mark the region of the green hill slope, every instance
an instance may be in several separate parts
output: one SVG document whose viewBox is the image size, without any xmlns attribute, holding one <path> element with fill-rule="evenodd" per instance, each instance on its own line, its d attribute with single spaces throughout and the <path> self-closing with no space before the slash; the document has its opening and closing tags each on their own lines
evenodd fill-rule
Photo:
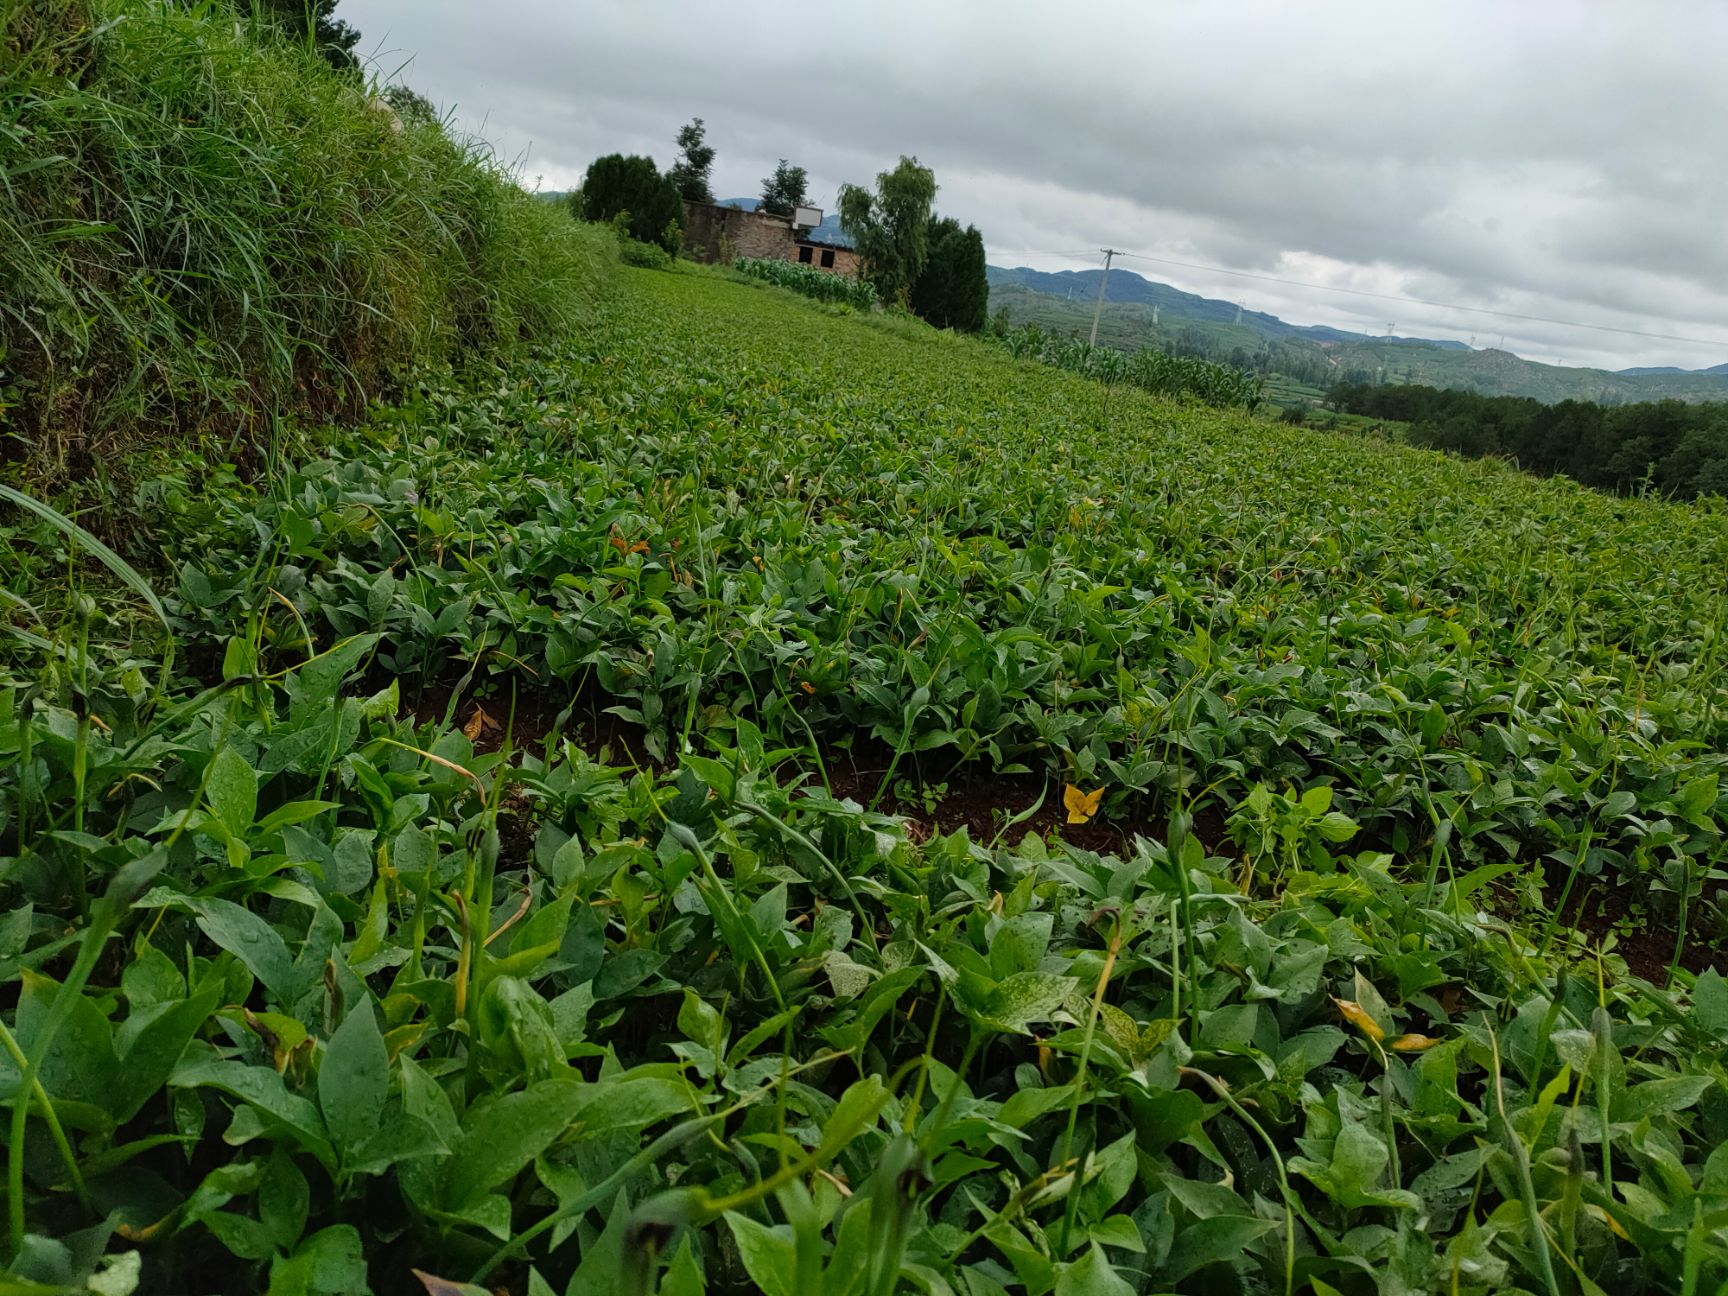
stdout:
<svg viewBox="0 0 1728 1296">
<path fill-rule="evenodd" d="M 1312 398 L 1338 380 L 1363 383 L 1404 382 L 1497 395 L 1526 396 L 1551 403 L 1569 399 L 1616 404 L 1672 398 L 1691 402 L 1728 399 L 1728 373 L 1679 371 L 1631 373 L 1537 363 L 1495 348 L 1471 349 L 1459 344 L 1399 338 L 1360 339 L 1344 334 L 1318 340 L 1276 318 L 1245 311 L 1243 323 L 1233 323 L 1224 304 L 1150 284 L 1147 289 L 1166 289 L 1155 314 L 1152 301 L 1108 301 L 1100 319 L 1099 342 L 1125 349 L 1152 347 L 1224 361 L 1289 380 L 1284 404 Z M 1081 292 L 1071 296 L 1037 290 L 1030 282 L 1045 283 L 1056 278 L 991 268 L 990 312 L 1004 312 L 1013 323 L 1030 322 L 1061 332 L 1089 333 L 1093 302 Z"/>
<path fill-rule="evenodd" d="M 249 482 L 187 454 L 140 484 L 128 587 L 65 519 L 8 513 L 8 635 L 0 639 L 0 943 L 13 1093 L 11 1223 L 23 1278 L 49 1288 L 406 1293 L 460 1280 L 484 1290 L 1108 1292 L 1561 1290 L 1555 1270 L 1610 1292 L 1715 1291 L 1726 1281 L 1728 1016 L 1716 877 L 1728 819 L 1724 516 L 1114 390 L 894 316 L 848 313 L 688 267 L 631 272 L 591 325 L 556 349 L 463 376 L 430 373 L 360 426 L 316 428 L 272 476 Z"/>
</svg>

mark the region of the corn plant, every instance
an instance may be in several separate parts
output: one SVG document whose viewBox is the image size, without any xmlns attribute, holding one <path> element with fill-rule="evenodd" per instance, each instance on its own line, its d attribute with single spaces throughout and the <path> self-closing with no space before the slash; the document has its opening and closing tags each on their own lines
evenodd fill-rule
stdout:
<svg viewBox="0 0 1728 1296">
<path fill-rule="evenodd" d="M 823 302 L 846 305 L 859 310 L 871 309 L 877 302 L 876 288 L 870 282 L 795 262 L 776 259 L 739 257 L 733 263 L 733 269 L 748 276 Z"/>
</svg>

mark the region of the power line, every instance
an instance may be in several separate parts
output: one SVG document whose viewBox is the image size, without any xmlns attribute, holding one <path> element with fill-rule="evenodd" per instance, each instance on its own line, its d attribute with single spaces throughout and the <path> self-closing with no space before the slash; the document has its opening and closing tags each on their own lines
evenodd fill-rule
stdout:
<svg viewBox="0 0 1728 1296">
<path fill-rule="evenodd" d="M 1118 251 L 1117 255 L 1161 265 L 1233 276 L 1257 281 L 1337 293 L 1382 301 L 1469 312 L 1525 322 L 1534 322 L 1660 340 L 1683 342 L 1728 349 L 1728 340 L 1699 338 L 1582 322 L 1384 293 L 1292 279 Z"/>
</svg>

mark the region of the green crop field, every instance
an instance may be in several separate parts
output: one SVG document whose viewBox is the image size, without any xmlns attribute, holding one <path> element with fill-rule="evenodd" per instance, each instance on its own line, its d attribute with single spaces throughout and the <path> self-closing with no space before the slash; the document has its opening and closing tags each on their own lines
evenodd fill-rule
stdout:
<svg viewBox="0 0 1728 1296">
<path fill-rule="evenodd" d="M 162 448 L 133 486 L 119 554 L 61 514 L 11 493 L 0 523 L 6 630 L 0 650 L 0 1093 L 6 1097 L 6 1234 L 15 1291 L 937 1294 L 1687 1292 L 1728 1291 L 1728 986 L 1723 985 L 1728 519 L 1720 508 L 1612 498 L 1557 481 L 1115 388 L 948 334 L 688 268 L 630 271 L 584 330 L 530 360 L 419 381 L 356 426 L 305 428 L 256 474 Z"/>
</svg>

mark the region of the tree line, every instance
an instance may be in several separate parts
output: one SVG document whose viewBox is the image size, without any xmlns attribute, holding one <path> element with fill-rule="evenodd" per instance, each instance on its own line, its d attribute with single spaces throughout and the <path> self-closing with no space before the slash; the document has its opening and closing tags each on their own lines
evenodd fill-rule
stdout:
<svg viewBox="0 0 1728 1296">
<path fill-rule="evenodd" d="M 976 333 L 985 325 L 988 295 L 984 242 L 978 229 L 932 210 L 938 187 L 932 170 L 904 155 L 897 166 L 878 175 L 874 189 L 852 183 L 840 187 L 839 220 L 860 258 L 862 275 L 875 287 L 882 302 L 910 311 L 938 327 Z M 658 249 L 660 258 L 676 257 L 683 248 L 684 203 L 714 203 L 711 179 L 716 150 L 707 143 L 705 122 L 697 117 L 676 134 L 676 160 L 663 173 L 651 157 L 612 154 L 596 159 L 569 200 L 572 212 L 583 220 L 613 224 L 632 243 Z M 781 157 L 772 174 L 762 181 L 759 209 L 788 218 L 808 197 L 808 171 Z M 650 258 L 626 246 L 627 258 L 653 263 Z"/>
<path fill-rule="evenodd" d="M 1611 407 L 1571 399 L 1549 406 L 1528 397 L 1493 396 L 1414 385 L 1343 384 L 1332 387 L 1328 402 L 1341 411 L 1408 423 L 1411 443 L 1473 457 L 1503 457 L 1541 475 L 1565 475 L 1585 485 L 1618 492 L 1650 490 L 1686 499 L 1705 494 L 1728 495 L 1728 403 L 1639 402 Z"/>
</svg>

